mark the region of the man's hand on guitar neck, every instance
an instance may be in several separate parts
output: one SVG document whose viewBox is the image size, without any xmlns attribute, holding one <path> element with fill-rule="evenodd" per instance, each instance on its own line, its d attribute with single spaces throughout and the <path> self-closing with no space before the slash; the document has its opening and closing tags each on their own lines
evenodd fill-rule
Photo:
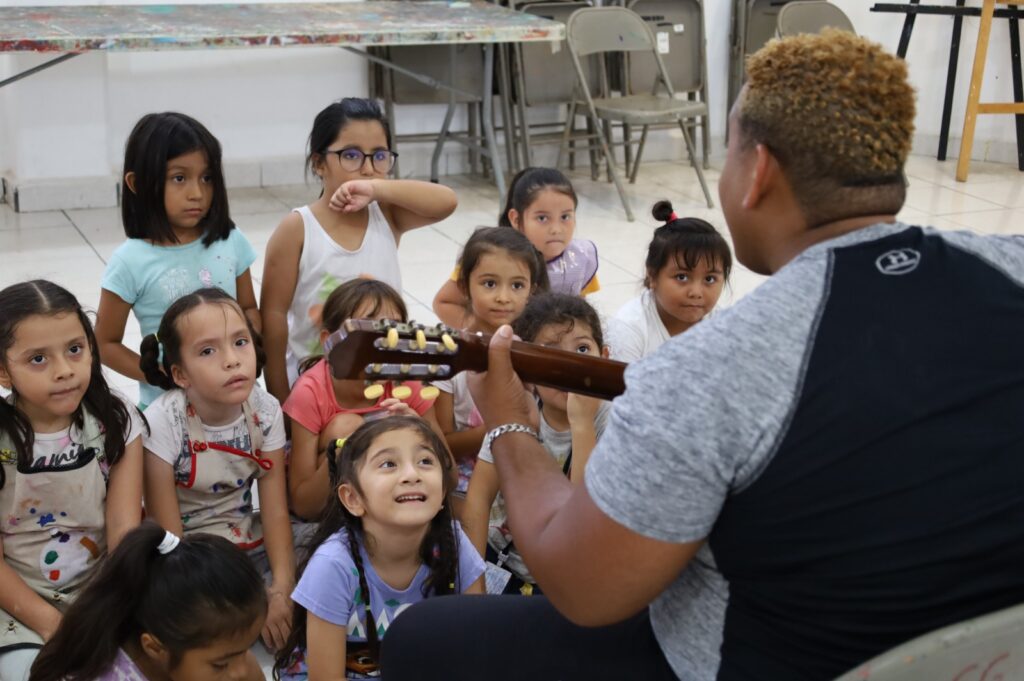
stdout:
<svg viewBox="0 0 1024 681">
<path fill-rule="evenodd" d="M 531 426 L 535 429 L 539 427 L 539 415 L 536 404 L 513 369 L 510 352 L 512 342 L 515 338 L 510 326 L 506 325 L 499 328 L 492 337 L 488 349 L 488 370 L 480 374 L 469 374 L 467 381 L 475 404 L 488 431 L 498 426 L 510 423 L 517 423 Z"/>
</svg>

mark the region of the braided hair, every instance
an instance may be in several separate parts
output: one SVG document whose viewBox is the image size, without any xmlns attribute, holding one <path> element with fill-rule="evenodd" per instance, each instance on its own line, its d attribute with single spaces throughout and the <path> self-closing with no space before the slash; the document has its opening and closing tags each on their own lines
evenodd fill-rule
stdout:
<svg viewBox="0 0 1024 681">
<path fill-rule="evenodd" d="M 332 442 L 326 452 L 331 488 L 336 491 L 342 484 L 350 484 L 362 495 L 358 479 L 360 463 L 376 439 L 382 434 L 397 430 L 412 430 L 421 436 L 427 447 L 435 452 L 443 471 L 443 506 L 431 521 L 419 550 L 420 560 L 430 570 L 421 590 L 424 598 L 455 593 L 458 588 L 458 546 L 451 508 L 450 495 L 457 482 L 453 461 L 440 437 L 418 416 L 392 416 L 365 423 L 345 440 Z M 345 530 L 350 554 L 357 570 L 360 598 L 353 607 L 364 607 L 367 643 L 370 657 L 375 661 L 379 659 L 379 634 L 371 609 L 369 590 L 360 546 L 372 549 L 373 537 L 365 533 L 361 518 L 350 513 L 335 492 L 328 501 L 316 530 L 305 549 L 306 555 L 298 570 L 300 578 L 318 548 L 339 530 Z M 275 662 L 274 677 L 279 680 L 281 672 L 292 665 L 306 645 L 306 609 L 295 603 L 292 628 L 288 640 L 278 653 Z"/>
</svg>

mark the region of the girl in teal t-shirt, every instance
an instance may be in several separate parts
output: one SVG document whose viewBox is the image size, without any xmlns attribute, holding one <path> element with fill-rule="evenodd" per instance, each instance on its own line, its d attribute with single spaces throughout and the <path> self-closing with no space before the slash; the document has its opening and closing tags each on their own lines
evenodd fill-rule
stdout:
<svg viewBox="0 0 1024 681">
<path fill-rule="evenodd" d="M 139 354 L 122 343 L 129 310 L 134 312 L 144 336 L 155 332 L 165 311 L 178 298 L 203 287 L 219 287 L 235 297 L 258 332 L 261 326 L 249 268 L 257 257 L 251 245 L 230 219 L 219 142 L 202 124 L 182 113 L 147 114 L 137 123 L 126 144 L 122 191 L 122 220 L 127 240 L 112 254 L 104 274 L 95 330 L 103 365 L 140 382 L 140 406 L 145 407 L 161 394 L 162 389 L 147 383 L 139 365 Z"/>
</svg>

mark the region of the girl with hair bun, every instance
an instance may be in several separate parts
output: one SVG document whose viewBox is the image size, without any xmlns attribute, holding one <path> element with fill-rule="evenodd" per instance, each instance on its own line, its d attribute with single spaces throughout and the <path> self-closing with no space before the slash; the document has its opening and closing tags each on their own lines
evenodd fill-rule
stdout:
<svg viewBox="0 0 1024 681">
<path fill-rule="evenodd" d="M 648 250 L 645 265 L 644 292 L 621 307 L 609 324 L 609 338 L 613 359 L 631 363 L 652 353 L 670 338 L 685 331 L 706 317 L 713 310 L 730 275 L 732 267 L 732 256 L 728 243 L 711 224 L 698 218 L 678 217 L 669 201 L 659 201 L 652 208 L 652 216 L 664 225 L 656 229 Z"/>
</svg>

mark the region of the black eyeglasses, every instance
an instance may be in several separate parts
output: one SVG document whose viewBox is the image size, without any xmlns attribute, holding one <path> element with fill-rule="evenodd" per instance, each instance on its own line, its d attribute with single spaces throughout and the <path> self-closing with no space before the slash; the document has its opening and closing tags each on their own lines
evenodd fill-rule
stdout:
<svg viewBox="0 0 1024 681">
<path fill-rule="evenodd" d="M 357 148 L 350 147 L 339 150 L 325 150 L 324 154 L 337 154 L 341 168 L 349 172 L 358 172 L 363 166 L 368 157 L 375 171 L 382 174 L 390 172 L 394 165 L 398 156 L 396 152 L 384 149 L 380 149 L 367 153 Z"/>
</svg>

